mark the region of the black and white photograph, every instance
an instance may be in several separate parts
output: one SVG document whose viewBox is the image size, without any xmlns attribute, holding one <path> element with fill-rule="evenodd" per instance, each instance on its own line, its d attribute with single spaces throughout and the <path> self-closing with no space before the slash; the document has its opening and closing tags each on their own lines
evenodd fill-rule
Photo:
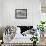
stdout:
<svg viewBox="0 0 46 46">
<path fill-rule="evenodd" d="M 26 19 L 27 17 L 27 9 L 15 9 L 15 18 L 18 19 Z"/>
</svg>

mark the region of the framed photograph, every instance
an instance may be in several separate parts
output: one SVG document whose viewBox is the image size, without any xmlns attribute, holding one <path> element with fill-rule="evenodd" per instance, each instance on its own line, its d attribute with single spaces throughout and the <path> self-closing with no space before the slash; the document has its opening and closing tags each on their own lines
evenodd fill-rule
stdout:
<svg viewBox="0 0 46 46">
<path fill-rule="evenodd" d="M 26 19 L 27 17 L 27 9 L 16 9 L 15 12 L 15 18 L 18 19 Z"/>
</svg>

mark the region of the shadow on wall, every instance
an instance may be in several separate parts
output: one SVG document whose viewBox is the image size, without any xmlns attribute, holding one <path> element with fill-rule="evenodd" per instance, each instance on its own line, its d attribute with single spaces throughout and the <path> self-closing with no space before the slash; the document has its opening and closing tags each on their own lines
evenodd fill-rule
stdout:
<svg viewBox="0 0 46 46">
<path fill-rule="evenodd" d="M 4 27 L 0 27 L 0 40 L 3 40 L 3 33 L 5 28 Z"/>
</svg>

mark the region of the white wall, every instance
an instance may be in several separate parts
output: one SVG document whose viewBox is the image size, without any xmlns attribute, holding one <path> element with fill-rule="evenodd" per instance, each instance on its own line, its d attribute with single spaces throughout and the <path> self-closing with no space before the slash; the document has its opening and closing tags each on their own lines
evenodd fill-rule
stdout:
<svg viewBox="0 0 46 46">
<path fill-rule="evenodd" d="M 41 12 L 40 14 L 41 7 L 41 3 L 40 0 L 33 0 L 33 4 L 32 2 L 33 6 L 32 8 L 33 8 L 32 12 L 33 10 L 32 15 L 33 13 L 33 25 L 34 27 L 37 26 L 37 23 L 38 25 L 41 19 L 41 14 L 40 16 Z"/>
<path fill-rule="evenodd" d="M 40 19 L 40 0 L 3 0 L 3 12 L 2 10 L 3 14 L 2 17 L 3 15 L 3 22 L 2 20 L 3 23 L 2 24 L 3 26 L 8 25 L 31 25 L 36 26 L 38 23 Z M 27 19 L 16 19 L 15 16 L 15 9 L 27 9 Z"/>
<path fill-rule="evenodd" d="M 2 24 L 2 16 L 3 18 L 2 13 L 2 0 L 0 0 L 0 27 Z"/>
</svg>

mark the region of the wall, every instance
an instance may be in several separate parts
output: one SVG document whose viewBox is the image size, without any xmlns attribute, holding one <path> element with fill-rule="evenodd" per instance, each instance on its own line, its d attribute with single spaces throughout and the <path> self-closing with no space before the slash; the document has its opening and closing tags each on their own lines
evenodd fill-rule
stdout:
<svg viewBox="0 0 46 46">
<path fill-rule="evenodd" d="M 31 25 L 36 26 L 38 23 L 40 19 L 40 0 L 3 0 L 3 12 L 2 10 L 3 14 L 3 18 L 2 23 L 3 21 L 2 25 L 4 26 L 9 25 L 29 25 L 27 26 Z M 15 16 L 15 9 L 27 9 L 27 19 L 16 19 Z"/>
<path fill-rule="evenodd" d="M 3 18 L 2 13 L 2 0 L 0 0 L 0 27 L 2 24 L 2 16 Z"/>
</svg>

